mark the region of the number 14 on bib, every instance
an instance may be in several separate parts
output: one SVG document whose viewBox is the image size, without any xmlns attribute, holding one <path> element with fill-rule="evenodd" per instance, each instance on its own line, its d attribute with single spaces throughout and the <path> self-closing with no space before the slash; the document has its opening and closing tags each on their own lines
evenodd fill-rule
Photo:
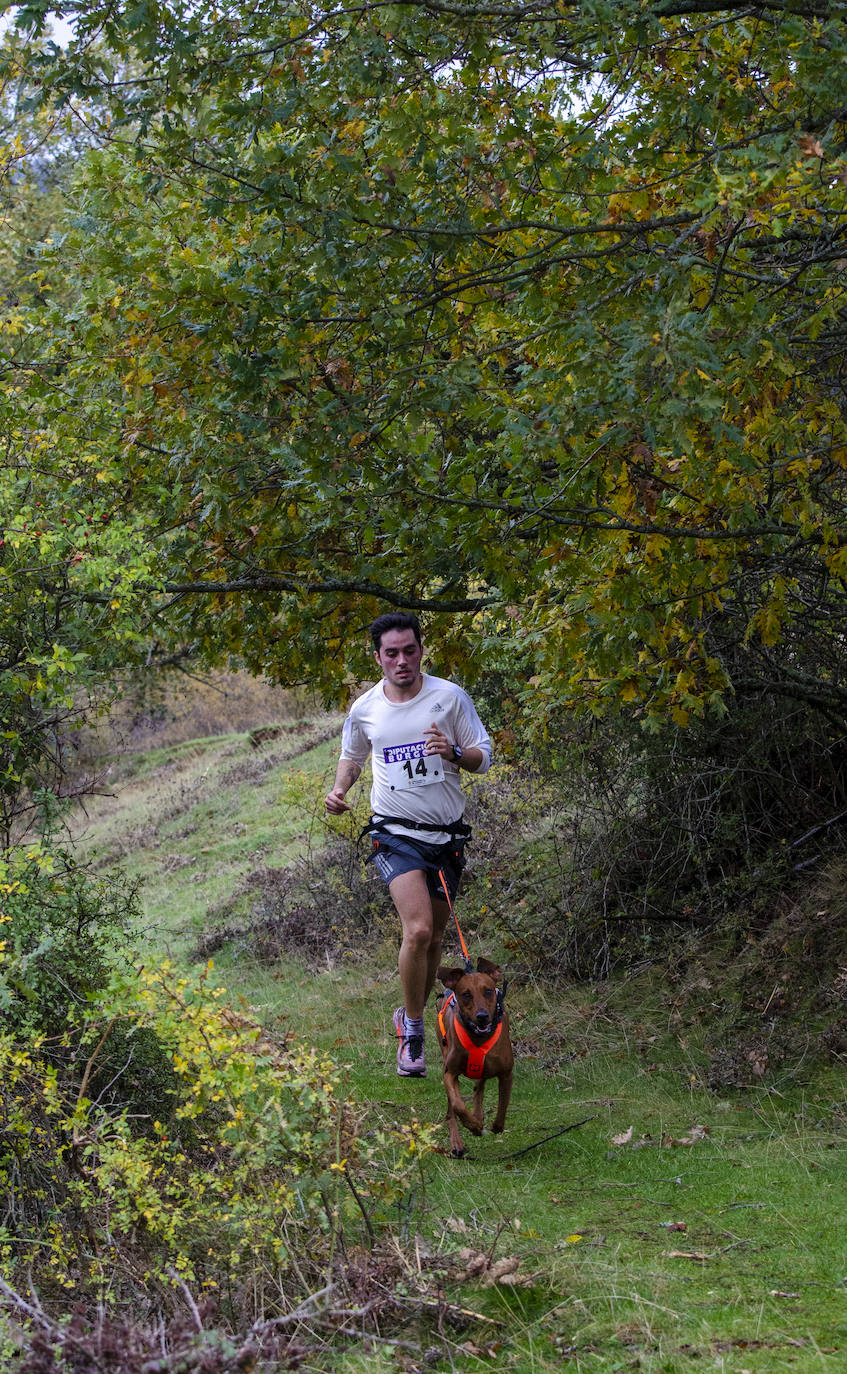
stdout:
<svg viewBox="0 0 847 1374">
<path fill-rule="evenodd" d="M 436 754 L 430 755 L 426 754 L 426 740 L 383 748 L 383 757 L 391 790 L 407 789 L 442 781 L 444 774 L 443 760 Z"/>
</svg>

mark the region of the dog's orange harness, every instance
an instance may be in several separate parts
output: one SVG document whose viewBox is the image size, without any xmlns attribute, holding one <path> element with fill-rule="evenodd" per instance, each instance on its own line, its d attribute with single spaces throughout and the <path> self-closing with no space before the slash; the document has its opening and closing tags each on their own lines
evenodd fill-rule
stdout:
<svg viewBox="0 0 847 1374">
<path fill-rule="evenodd" d="M 499 1021 L 491 1035 L 481 1044 L 475 1043 L 463 1026 L 456 1008 L 453 1018 L 453 1025 L 460 1043 L 468 1056 L 466 1076 L 471 1079 L 478 1079 L 482 1077 L 485 1057 L 487 1053 L 499 1040 L 502 1031 L 503 1021 Z M 451 992 L 438 1012 L 437 1019 L 443 1042 L 447 1044 L 447 1031 L 443 1015 L 455 998 L 455 993 Z"/>
</svg>

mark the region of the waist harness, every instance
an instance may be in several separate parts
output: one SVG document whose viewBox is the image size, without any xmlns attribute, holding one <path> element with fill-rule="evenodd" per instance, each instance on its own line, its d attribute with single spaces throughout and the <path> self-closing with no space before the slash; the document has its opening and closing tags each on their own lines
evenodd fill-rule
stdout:
<svg viewBox="0 0 847 1374">
<path fill-rule="evenodd" d="M 472 833 L 471 828 L 463 819 L 453 822 L 446 822 L 436 824 L 416 821 L 405 817 L 385 816 L 372 815 L 359 834 L 359 841 L 367 834 L 392 833 L 387 829 L 391 825 L 399 825 L 416 832 L 445 833 L 449 834 L 452 840 L 460 839 L 467 840 Z"/>
<path fill-rule="evenodd" d="M 498 994 L 498 1018 L 494 1029 L 489 1037 L 480 1044 L 474 1042 L 466 1030 L 459 1017 L 458 1008 L 454 1008 L 453 1025 L 460 1043 L 468 1055 L 467 1066 L 465 1072 L 469 1079 L 481 1079 L 486 1054 L 499 1040 L 502 1030 L 502 1004 Z M 447 1044 L 447 1032 L 444 1014 L 455 998 L 455 993 L 451 991 L 438 1011 L 437 1020 L 443 1044 Z"/>
</svg>

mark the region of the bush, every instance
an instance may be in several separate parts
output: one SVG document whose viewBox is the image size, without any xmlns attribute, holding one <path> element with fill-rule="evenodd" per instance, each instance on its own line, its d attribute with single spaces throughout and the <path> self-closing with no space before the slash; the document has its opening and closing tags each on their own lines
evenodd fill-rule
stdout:
<svg viewBox="0 0 847 1374">
<path fill-rule="evenodd" d="M 728 716 L 644 734 L 628 719 L 579 726 L 551 718 L 545 769 L 521 765 L 474 791 L 472 806 L 477 834 L 493 834 L 483 881 L 511 948 L 538 973 L 602 979 L 615 967 L 662 955 L 690 931 L 696 935 L 720 922 L 733 922 L 741 929 L 766 923 L 777 893 L 790 890 L 845 841 L 847 818 L 847 745 L 825 716 L 795 702 L 765 707 L 749 702 L 735 705 Z"/>
<path fill-rule="evenodd" d="M 404 1191 L 425 1139 L 416 1129 L 357 1141 L 355 1115 L 341 1095 L 334 1066 L 324 1055 L 270 1034 L 227 1004 L 208 967 L 198 978 L 181 977 L 168 965 L 118 974 L 97 998 L 77 1008 L 61 1039 L 61 1054 L 41 1035 L 0 1034 L 0 1193 L 6 1200 L 0 1223 L 0 1270 L 10 1284 L 22 1275 L 53 1302 L 66 1293 L 119 1304 L 133 1300 L 135 1313 L 164 1308 L 185 1285 L 215 1299 L 229 1321 L 252 1320 L 269 1310 L 286 1311 L 333 1273 L 345 1234 L 353 1227 L 357 1241 L 372 1239 L 389 1207 Z M 132 1091 L 117 1087 L 124 1073 L 113 1038 L 118 1031 L 120 1052 L 137 1037 L 145 1037 L 168 1067 L 156 1113 L 148 1100 L 140 1113 Z M 98 1071 L 109 1060 L 109 1092 L 94 1092 Z"/>
<path fill-rule="evenodd" d="M 229 941 L 249 952 L 250 956 L 268 965 L 285 956 L 303 959 L 311 966 L 325 966 L 328 960 L 361 958 L 373 951 L 375 939 L 381 939 L 392 926 L 384 887 L 362 863 L 368 850 L 332 836 L 326 847 L 283 868 L 263 867 L 250 874 L 235 891 L 209 914 L 213 924 L 197 944 L 194 957 L 205 958 Z"/>
<path fill-rule="evenodd" d="M 195 957 L 204 959 L 228 942 L 244 947 L 252 957 L 269 964 L 282 956 L 295 956 L 314 966 L 342 958 L 355 960 L 372 953 L 375 942 L 398 932 L 389 897 L 374 870 L 363 863 L 371 848 L 368 839 L 357 839 L 369 818 L 369 786 L 364 780 L 351 796 L 351 811 L 340 819 L 326 816 L 322 793 L 316 797 L 314 776 L 292 768 L 286 775 L 283 797 L 286 807 L 312 817 L 305 853 L 286 867 L 263 867 L 250 874 L 233 893 L 209 913 L 210 924 L 195 948 Z"/>
<path fill-rule="evenodd" d="M 39 844 L 9 854 L 0 868 L 0 930 L 3 959 L 0 963 L 0 1030 L 25 1029 L 53 1037 L 63 1032 L 71 1006 L 84 1002 L 107 982 L 113 962 L 126 954 L 138 914 L 135 888 L 122 877 L 97 878 L 77 866 L 71 854 Z"/>
</svg>

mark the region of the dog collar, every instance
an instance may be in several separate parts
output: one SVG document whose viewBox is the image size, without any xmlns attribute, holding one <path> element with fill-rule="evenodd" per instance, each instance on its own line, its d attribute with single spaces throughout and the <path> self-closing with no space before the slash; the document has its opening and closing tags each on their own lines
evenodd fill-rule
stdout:
<svg viewBox="0 0 847 1374">
<path fill-rule="evenodd" d="M 468 1058 L 465 1076 L 471 1079 L 481 1079 L 486 1054 L 499 1040 L 503 1025 L 501 1018 L 495 1028 L 485 1041 L 478 1043 L 473 1040 L 462 1022 L 457 1007 L 454 1011 L 453 1024 L 458 1039 L 463 1048 L 467 1052 Z M 447 1035 L 444 1014 L 456 996 L 452 991 L 438 1013 L 438 1024 L 443 1042 L 446 1043 Z"/>
</svg>

